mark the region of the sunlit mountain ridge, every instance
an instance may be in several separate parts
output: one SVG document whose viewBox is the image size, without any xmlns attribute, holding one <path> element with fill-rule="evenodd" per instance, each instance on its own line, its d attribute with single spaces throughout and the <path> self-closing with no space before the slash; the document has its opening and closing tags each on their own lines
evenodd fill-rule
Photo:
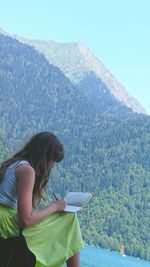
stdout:
<svg viewBox="0 0 150 267">
<path fill-rule="evenodd" d="M 24 43 L 29 44 L 33 46 L 40 52 L 44 54 L 48 60 L 50 64 L 53 64 L 59 67 L 70 80 L 70 81 L 76 85 L 79 85 L 81 81 L 83 81 L 86 76 L 91 73 L 94 73 L 97 78 L 101 80 L 101 81 L 110 92 L 114 96 L 116 100 L 120 101 L 135 112 L 148 114 L 147 112 L 135 98 L 129 94 L 121 83 L 117 79 L 105 66 L 101 60 L 95 57 L 91 51 L 87 48 L 85 44 L 80 42 L 76 43 L 59 43 L 52 41 L 31 40 L 27 39 L 17 36 L 14 37 Z M 93 89 L 91 86 L 91 93 Z"/>
</svg>

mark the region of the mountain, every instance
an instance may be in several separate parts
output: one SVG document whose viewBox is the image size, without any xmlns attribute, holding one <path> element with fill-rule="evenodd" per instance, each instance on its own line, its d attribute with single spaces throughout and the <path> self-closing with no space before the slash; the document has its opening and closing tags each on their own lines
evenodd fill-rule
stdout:
<svg viewBox="0 0 150 267">
<path fill-rule="evenodd" d="M 114 98 L 133 110 L 134 112 L 143 113 L 147 114 L 146 110 L 140 105 L 136 99 L 132 97 L 111 73 L 104 65 L 99 59 L 97 59 L 85 45 L 85 44 L 80 42 L 76 43 L 58 43 L 51 41 L 30 40 L 17 36 L 13 36 L 20 41 L 31 45 L 36 48 L 39 52 L 43 53 L 49 62 L 49 63 L 54 65 L 60 68 L 64 74 L 68 77 L 73 84 L 78 85 L 80 92 L 81 90 L 80 83 L 84 84 L 83 83 L 87 76 L 91 76 L 93 82 L 90 88 L 90 93 L 94 99 L 97 99 L 97 95 L 100 99 L 101 96 L 102 86 L 106 92 L 109 91 Z M 92 94 L 95 89 L 94 82 L 95 84 L 95 79 L 98 80 L 101 85 L 98 88 L 96 96 Z M 92 73 L 93 75 L 89 75 Z"/>
<path fill-rule="evenodd" d="M 121 108 L 122 104 L 129 108 L 134 112 L 147 114 L 147 111 L 140 105 L 136 99 L 132 97 L 118 81 L 104 65 L 99 59 L 97 59 L 85 45 L 84 43 L 59 43 L 52 41 L 31 40 L 15 35 L 13 36 L 15 38 L 21 42 L 31 45 L 41 53 L 43 53 L 49 62 L 49 63 L 54 65 L 58 67 L 65 75 L 79 90 L 81 92 L 87 96 L 87 93 L 85 89 L 87 87 L 87 77 L 91 76 L 90 77 L 90 83 L 88 98 L 93 103 L 99 108 L 101 108 L 101 99 L 105 98 L 105 111 L 109 113 L 111 110 L 113 103 L 110 101 L 108 101 L 108 106 L 106 100 L 105 93 L 110 95 L 110 98 L 114 101 L 116 99 Z M 5 30 L 0 29 L 0 33 L 7 35 L 10 35 L 4 31 Z M 125 115 L 119 111 L 119 115 Z M 98 84 L 98 79 L 99 81 L 99 87 Z"/>
<path fill-rule="evenodd" d="M 78 84 L 72 84 L 59 68 L 49 63 L 45 56 L 30 46 L 22 43 L 6 35 L 0 34 L 0 90 L 1 94 L 0 103 L 0 121 L 1 135 L 12 149 L 17 149 L 34 133 L 47 130 L 53 131 L 64 142 L 65 152 L 65 159 L 53 170 L 52 181 L 48 189 L 50 198 L 53 190 L 63 196 L 69 191 L 89 191 L 94 195 L 89 207 L 79 214 L 83 235 L 87 242 L 118 251 L 123 244 L 127 254 L 150 259 L 150 244 L 149 221 L 150 211 L 149 207 L 150 197 L 150 117 L 143 114 L 134 113 L 131 109 L 116 99 L 105 86 L 92 71 L 84 77 L 84 82 L 80 81 L 80 90 Z M 96 101 L 90 97 L 92 81 L 94 84 L 95 96 L 99 87 L 102 86 L 101 97 Z"/>
</svg>

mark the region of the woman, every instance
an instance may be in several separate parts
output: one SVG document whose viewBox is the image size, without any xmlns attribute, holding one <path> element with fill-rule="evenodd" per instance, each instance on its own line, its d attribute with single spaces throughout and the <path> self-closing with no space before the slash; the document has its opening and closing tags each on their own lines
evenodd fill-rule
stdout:
<svg viewBox="0 0 150 267">
<path fill-rule="evenodd" d="M 60 162 L 64 157 L 64 151 L 63 146 L 55 135 L 49 132 L 43 132 L 35 135 L 31 139 L 22 149 L 11 158 L 2 163 L 0 169 L 0 237 L 7 238 L 5 237 L 19 235 L 19 227 L 23 228 L 23 234 L 27 242 L 29 249 L 36 255 L 36 267 L 62 267 L 66 261 L 68 267 L 79 267 L 79 251 L 84 247 L 76 214 L 72 213 L 63 212 L 66 206 L 66 202 L 63 200 L 56 201 L 53 203 L 42 209 L 38 210 L 33 209 L 39 204 L 43 197 L 48 180 L 49 180 L 50 172 L 56 162 Z"/>
</svg>

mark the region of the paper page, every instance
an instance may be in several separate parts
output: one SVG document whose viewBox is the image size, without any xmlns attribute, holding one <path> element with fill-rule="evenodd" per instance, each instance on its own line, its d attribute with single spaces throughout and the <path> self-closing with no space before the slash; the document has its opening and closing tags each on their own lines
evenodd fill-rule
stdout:
<svg viewBox="0 0 150 267">
<path fill-rule="evenodd" d="M 77 192 L 70 192 L 66 195 L 65 200 L 66 200 L 68 205 L 71 206 L 83 207 L 90 199 L 92 196 L 92 194 L 91 193 Z"/>
<path fill-rule="evenodd" d="M 82 207 L 79 207 L 67 205 L 64 211 L 69 212 L 76 212 L 82 209 L 80 208 Z"/>
</svg>

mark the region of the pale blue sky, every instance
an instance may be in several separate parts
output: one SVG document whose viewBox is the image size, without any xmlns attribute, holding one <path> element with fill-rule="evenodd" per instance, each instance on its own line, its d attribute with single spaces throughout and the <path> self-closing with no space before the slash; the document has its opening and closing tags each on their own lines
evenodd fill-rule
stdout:
<svg viewBox="0 0 150 267">
<path fill-rule="evenodd" d="M 6 31 L 12 34 L 16 34 L 33 39 L 40 39 L 51 40 L 61 42 L 72 42 L 81 41 L 85 43 L 91 50 L 105 65 L 120 82 L 125 86 L 126 90 L 132 94 L 147 110 L 150 114 L 150 0 L 21 0 L 0 0 L 0 26 Z"/>
</svg>

